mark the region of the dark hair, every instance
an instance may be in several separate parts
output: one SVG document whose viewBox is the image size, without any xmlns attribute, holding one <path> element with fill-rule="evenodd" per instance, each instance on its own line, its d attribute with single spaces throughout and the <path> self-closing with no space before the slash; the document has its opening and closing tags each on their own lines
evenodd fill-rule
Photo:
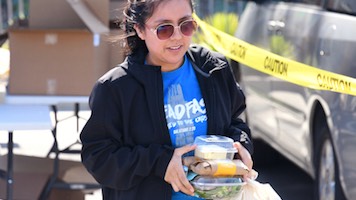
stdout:
<svg viewBox="0 0 356 200">
<path fill-rule="evenodd" d="M 143 29 L 148 18 L 152 16 L 156 8 L 162 3 L 171 0 L 128 0 L 127 6 L 125 8 L 123 12 L 124 16 L 124 20 L 122 26 L 123 29 L 124 27 L 126 41 L 124 46 L 126 47 L 126 53 L 131 54 L 135 53 L 139 49 L 143 49 L 147 51 L 147 47 L 144 41 L 139 38 L 134 28 L 135 23 L 141 29 Z M 193 4 L 193 0 L 189 0 L 192 10 L 194 10 Z"/>
</svg>

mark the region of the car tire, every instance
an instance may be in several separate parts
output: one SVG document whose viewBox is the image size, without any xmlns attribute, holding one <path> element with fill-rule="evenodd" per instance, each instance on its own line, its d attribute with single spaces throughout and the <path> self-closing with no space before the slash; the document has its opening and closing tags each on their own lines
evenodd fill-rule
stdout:
<svg viewBox="0 0 356 200">
<path fill-rule="evenodd" d="M 339 168 L 337 163 L 333 146 L 328 127 L 325 125 L 323 126 L 319 126 L 320 130 L 319 135 L 317 142 L 316 157 L 316 170 L 315 175 L 316 173 L 315 186 L 315 200 L 345 200 L 346 198 L 344 197 L 339 179 Z"/>
</svg>

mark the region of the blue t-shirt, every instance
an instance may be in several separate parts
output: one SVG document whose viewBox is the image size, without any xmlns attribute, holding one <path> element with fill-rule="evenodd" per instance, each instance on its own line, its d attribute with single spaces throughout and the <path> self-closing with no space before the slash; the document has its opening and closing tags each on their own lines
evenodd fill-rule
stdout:
<svg viewBox="0 0 356 200">
<path fill-rule="evenodd" d="M 167 72 L 163 72 L 164 105 L 167 122 L 171 140 L 174 147 L 180 147 L 189 144 L 193 144 L 195 137 L 207 134 L 207 119 L 205 105 L 197 79 L 194 71 L 192 65 L 185 56 L 183 65 L 179 68 L 173 71 Z M 198 200 L 199 198 L 186 195 L 180 192 L 177 193 L 173 191 L 172 200 Z M 194 155 L 191 151 L 189 155 Z"/>
<path fill-rule="evenodd" d="M 168 128 L 170 133 L 171 140 L 174 147 L 179 147 L 193 143 L 196 136 L 202 135 L 206 135 L 207 129 L 207 119 L 205 105 L 196 76 L 191 64 L 186 57 L 183 65 L 179 68 L 173 71 L 161 73 L 163 77 L 164 101 L 164 105 Z"/>
</svg>

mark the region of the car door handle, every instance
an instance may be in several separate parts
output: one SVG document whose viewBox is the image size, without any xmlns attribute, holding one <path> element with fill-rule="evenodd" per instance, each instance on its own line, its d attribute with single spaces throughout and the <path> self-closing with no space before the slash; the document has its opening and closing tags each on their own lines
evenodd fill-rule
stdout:
<svg viewBox="0 0 356 200">
<path fill-rule="evenodd" d="M 277 32 L 277 33 L 281 32 L 284 27 L 285 27 L 285 23 L 283 21 L 277 20 L 270 20 L 268 23 L 268 30 L 270 31 Z"/>
</svg>

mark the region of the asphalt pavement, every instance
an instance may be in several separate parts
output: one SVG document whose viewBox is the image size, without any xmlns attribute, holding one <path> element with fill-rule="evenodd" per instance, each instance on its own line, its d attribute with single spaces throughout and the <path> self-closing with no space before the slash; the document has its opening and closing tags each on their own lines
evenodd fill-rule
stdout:
<svg viewBox="0 0 356 200">
<path fill-rule="evenodd" d="M 257 162 L 254 166 L 254 168 L 259 174 L 257 180 L 262 183 L 269 183 L 279 195 L 283 200 L 313 200 L 313 181 L 311 177 L 297 166 L 285 158 L 275 151 L 271 150 L 268 154 L 269 159 L 272 159 L 276 162 L 266 164 L 262 164 Z"/>
</svg>

